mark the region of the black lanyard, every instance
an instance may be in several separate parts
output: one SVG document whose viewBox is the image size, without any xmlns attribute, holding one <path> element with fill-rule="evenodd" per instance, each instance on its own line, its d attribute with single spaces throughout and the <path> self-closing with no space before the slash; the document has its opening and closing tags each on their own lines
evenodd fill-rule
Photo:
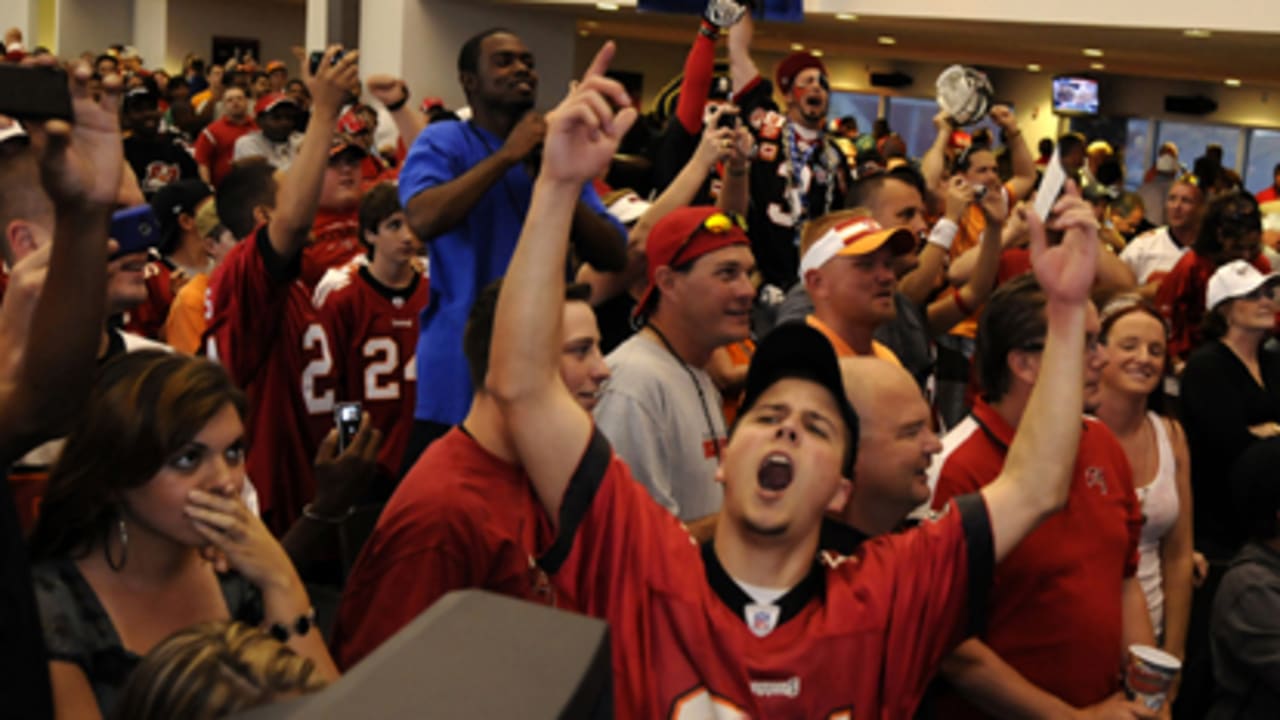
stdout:
<svg viewBox="0 0 1280 720">
<path fill-rule="evenodd" d="M 718 465 L 721 460 L 721 450 L 719 437 L 716 431 L 702 386 L 692 369 L 679 355 L 666 337 L 653 323 L 649 322 L 647 326 L 655 334 L 681 367 L 685 370 L 694 385 L 713 446 Z"/>
</svg>

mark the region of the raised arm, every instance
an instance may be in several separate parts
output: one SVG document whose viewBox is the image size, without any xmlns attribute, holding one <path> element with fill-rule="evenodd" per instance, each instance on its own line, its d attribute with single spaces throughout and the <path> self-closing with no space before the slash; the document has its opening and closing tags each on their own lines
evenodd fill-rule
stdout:
<svg viewBox="0 0 1280 720">
<path fill-rule="evenodd" d="M 357 51 L 346 52 L 334 65 L 332 58 L 343 49 L 335 44 L 327 49 L 315 76 L 304 66 L 302 73 L 313 98 L 311 114 L 300 149 L 279 187 L 276 209 L 272 215 L 268 229 L 268 237 L 275 252 L 283 259 L 291 259 L 301 252 L 314 222 L 337 118 L 346 91 L 358 82 Z"/>
<path fill-rule="evenodd" d="M 944 217 L 939 220 L 930 231 L 928 239 L 920 253 L 918 266 L 898 281 L 898 290 L 918 305 L 923 305 L 936 288 L 939 277 L 944 273 L 952 242 L 959 230 L 959 223 L 973 198 L 973 188 L 961 178 L 954 178 L 946 184 Z"/>
<path fill-rule="evenodd" d="M 536 493 L 551 517 L 556 519 L 564 492 L 589 440 L 593 428 L 590 416 L 574 399 L 559 377 L 560 332 L 564 287 L 563 266 L 574 209 L 583 184 L 605 168 L 637 114 L 621 84 L 603 77 L 615 50 L 612 41 L 600 49 L 583 78 L 549 116 L 541 170 L 535 183 L 531 204 L 498 301 L 486 388 L 499 404 L 513 434 L 519 459 L 532 481 Z"/>
<path fill-rule="evenodd" d="M 1017 119 L 1011 108 L 1005 105 L 997 105 L 991 109 L 991 117 L 1004 132 L 1004 140 L 1010 154 L 1012 177 L 1008 183 L 1013 202 L 1026 198 L 1035 184 L 1037 173 L 1031 152 L 1022 133 L 1017 124 Z"/>
<path fill-rule="evenodd" d="M 978 247 L 977 259 L 968 280 L 930 305 L 927 314 L 930 332 L 935 335 L 943 334 L 952 327 L 970 315 L 987 300 L 994 288 L 1001 254 L 1003 228 L 1010 212 L 1004 194 L 992 192 L 986 195 L 979 204 L 987 222 Z"/>
<path fill-rule="evenodd" d="M 934 197 L 944 196 L 945 192 L 942 184 L 943 178 L 946 173 L 946 151 L 953 129 L 948 115 L 944 111 L 940 110 L 934 115 L 933 122 L 936 132 L 934 142 L 922 157 L 920 167 L 927 191 Z M 936 207 L 931 198 L 925 198 L 926 202 L 932 206 Z"/>
<path fill-rule="evenodd" d="M 96 354 L 103 324 L 109 218 L 125 167 L 118 117 L 119 77 L 106 78 L 100 98 L 95 98 L 88 87 L 92 71 L 83 63 L 69 73 L 75 126 L 57 120 L 28 130 L 37 147 L 40 181 L 53 204 L 55 220 L 52 243 L 47 255 L 38 254 L 32 263 L 47 263 L 47 270 L 36 269 L 26 282 L 37 285 L 43 273 L 43 288 L 33 287 L 24 300 L 16 289 L 0 314 L 0 342 L 11 355 L 13 372 L 0 379 L 0 407 L 6 408 L 0 423 L 0 462 L 7 466 L 40 441 L 63 433 L 85 399 L 93 380 Z"/>
<path fill-rule="evenodd" d="M 760 76 L 759 69 L 750 54 L 750 50 L 754 33 L 754 22 L 751 12 L 743 13 L 742 18 L 729 29 L 727 41 L 730 66 L 730 75 L 734 92 L 739 94 Z"/>
<path fill-rule="evenodd" d="M 514 166 L 523 161 L 543 141 L 546 130 L 545 118 L 539 113 L 531 111 L 525 114 L 513 128 L 500 148 L 455 179 L 424 189 L 408 200 L 405 210 L 410 226 L 418 237 L 426 243 L 451 230 L 462 222 L 488 190 L 501 179 Z M 430 147 L 421 147 L 426 151 L 433 152 Z M 414 149 L 421 148 L 420 142 Z"/>
<path fill-rule="evenodd" d="M 1045 228 L 1033 211 L 1025 213 L 1030 233 L 1033 268 L 1046 297 L 1047 334 L 1038 377 L 1001 473 L 995 481 L 981 490 L 990 514 L 996 562 L 1005 556 L 1042 520 L 1065 505 L 1081 431 L 1080 421 L 1061 422 L 1064 412 L 1074 418 L 1082 411 L 1086 304 L 1096 270 L 1099 243 L 1092 211 L 1071 185 L 1072 191 L 1057 203 L 1048 228 L 1065 231 L 1062 243 L 1048 248 Z"/>
<path fill-rule="evenodd" d="M 396 126 L 401 140 L 405 146 L 410 146 L 427 124 L 423 115 L 409 105 L 410 95 L 407 84 L 401 79 L 387 74 L 375 74 L 368 77 L 366 84 L 367 91 L 388 110 Z"/>
</svg>

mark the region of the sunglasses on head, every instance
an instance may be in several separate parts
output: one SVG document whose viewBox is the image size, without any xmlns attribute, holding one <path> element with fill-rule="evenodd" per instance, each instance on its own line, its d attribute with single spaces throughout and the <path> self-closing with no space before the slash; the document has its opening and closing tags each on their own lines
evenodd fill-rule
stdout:
<svg viewBox="0 0 1280 720">
<path fill-rule="evenodd" d="M 699 234 L 706 233 L 717 235 L 727 234 L 735 228 L 747 233 L 747 222 L 742 216 L 735 213 L 717 212 L 707 217 L 703 222 L 693 229 L 690 233 L 675 250 L 668 265 L 672 267 L 679 267 L 681 256 Z"/>
</svg>

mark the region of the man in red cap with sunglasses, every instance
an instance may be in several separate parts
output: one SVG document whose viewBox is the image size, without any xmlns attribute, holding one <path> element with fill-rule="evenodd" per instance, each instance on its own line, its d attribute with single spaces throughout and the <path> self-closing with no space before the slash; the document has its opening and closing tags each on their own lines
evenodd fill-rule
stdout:
<svg viewBox="0 0 1280 720">
<path fill-rule="evenodd" d="M 778 291 L 762 290 L 762 297 L 773 304 L 798 280 L 800 230 L 805 222 L 843 207 L 852 173 L 840 148 L 825 129 L 831 90 L 827 70 L 821 60 L 807 52 L 792 53 L 779 63 L 775 76 L 777 87 L 786 100 L 785 111 L 779 114 L 773 102 L 773 85 L 761 75 L 749 52 L 754 27 L 749 13 L 729 30 L 730 71 L 735 91 L 734 100 L 757 139 L 757 151 L 750 170 L 751 211 L 749 217 L 751 245 L 766 285 L 773 285 Z"/>
<path fill-rule="evenodd" d="M 630 465 L 635 476 L 659 503 L 686 522 L 718 512 L 723 490 L 714 480 L 727 434 L 719 391 L 706 369 L 715 348 L 749 337 L 754 288 L 749 277 L 755 266 L 743 220 L 707 205 L 680 208 L 659 220 L 647 239 L 648 285 L 634 312 L 644 326 L 605 358 L 613 374 L 594 413 L 601 430 L 615 441 L 615 449 Z"/>
</svg>

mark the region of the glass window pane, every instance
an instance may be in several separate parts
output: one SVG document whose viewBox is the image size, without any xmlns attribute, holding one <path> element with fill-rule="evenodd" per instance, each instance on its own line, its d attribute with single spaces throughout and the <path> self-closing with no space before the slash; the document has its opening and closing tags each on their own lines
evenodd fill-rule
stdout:
<svg viewBox="0 0 1280 720">
<path fill-rule="evenodd" d="M 1158 125 L 1157 147 L 1167 141 L 1173 141 L 1178 147 L 1180 161 L 1189 168 L 1193 167 L 1195 159 L 1203 155 L 1206 147 L 1214 143 L 1221 145 L 1223 150 L 1223 167 L 1239 169 L 1239 148 L 1244 130 L 1238 127 L 1180 122 L 1161 121 Z"/>
<path fill-rule="evenodd" d="M 1125 171 L 1125 188 L 1131 191 L 1136 191 L 1143 181 L 1145 172 L 1153 163 L 1153 149 L 1151 133 L 1151 122 L 1146 119 L 1132 118 L 1127 121 L 1124 153 Z"/>
<path fill-rule="evenodd" d="M 1280 163 L 1280 131 L 1274 130 L 1254 129 L 1251 133 L 1244 181 L 1246 189 L 1251 192 L 1256 193 L 1274 184 L 1273 171 L 1277 163 Z"/>
<path fill-rule="evenodd" d="M 830 96 L 828 118 L 839 119 L 848 116 L 853 116 L 856 120 L 859 133 L 870 133 L 874 122 L 878 116 L 880 98 L 879 94 L 842 91 L 833 91 Z"/>
<path fill-rule="evenodd" d="M 931 146 L 936 134 L 931 120 L 938 111 L 936 100 L 930 99 L 903 97 L 889 97 L 887 113 L 890 129 L 900 135 L 906 144 L 909 156 L 918 158 Z"/>
</svg>

